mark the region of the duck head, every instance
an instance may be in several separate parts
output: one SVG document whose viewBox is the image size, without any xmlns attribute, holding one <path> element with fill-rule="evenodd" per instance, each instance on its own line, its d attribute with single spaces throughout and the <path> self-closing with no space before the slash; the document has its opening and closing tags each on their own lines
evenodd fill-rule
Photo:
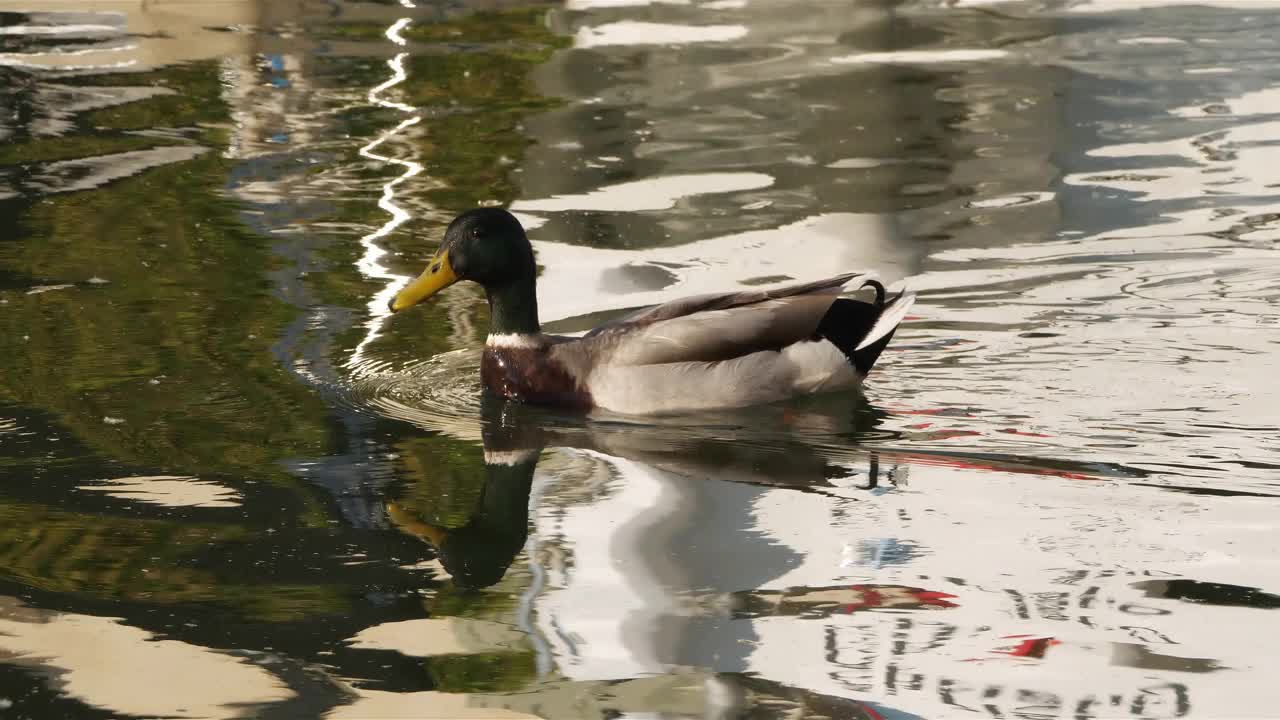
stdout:
<svg viewBox="0 0 1280 720">
<path fill-rule="evenodd" d="M 390 311 L 397 312 L 418 304 L 452 284 L 464 280 L 474 281 L 485 288 L 492 303 L 496 294 L 532 295 L 536 274 L 536 266 L 532 248 L 523 228 L 515 217 L 502 208 L 479 208 L 462 214 L 452 221 L 438 250 L 428 263 L 424 272 L 401 290 L 390 302 Z"/>
</svg>

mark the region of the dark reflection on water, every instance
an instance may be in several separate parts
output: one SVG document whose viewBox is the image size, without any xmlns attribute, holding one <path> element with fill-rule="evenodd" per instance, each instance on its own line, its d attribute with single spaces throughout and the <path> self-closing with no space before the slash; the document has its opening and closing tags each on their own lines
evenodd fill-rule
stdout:
<svg viewBox="0 0 1280 720">
<path fill-rule="evenodd" d="M 391 3 L 236 1 L 0 10 L 0 413 L 0 717 L 581 718 L 1262 717 L 1280 701 L 1268 677 L 1277 597 L 1278 354 L 1276 2 L 1137 0 L 758 2 Z M 487 312 L 477 291 L 461 286 L 419 312 L 384 318 L 387 294 L 418 267 L 454 213 L 481 204 L 511 205 L 530 229 L 542 269 L 539 305 L 549 328 L 567 333 L 669 297 L 863 268 L 912 284 L 922 298 L 863 394 L 692 418 L 570 417 L 480 400 L 475 373 Z"/>
</svg>

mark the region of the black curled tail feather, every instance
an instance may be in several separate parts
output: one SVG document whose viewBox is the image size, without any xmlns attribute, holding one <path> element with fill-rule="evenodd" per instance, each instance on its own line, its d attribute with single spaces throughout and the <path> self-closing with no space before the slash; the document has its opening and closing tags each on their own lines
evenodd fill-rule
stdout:
<svg viewBox="0 0 1280 720">
<path fill-rule="evenodd" d="M 871 303 L 845 298 L 836 299 L 820 321 L 815 334 L 818 338 L 823 338 L 836 345 L 859 373 L 864 376 L 868 374 L 894 334 L 896 327 L 863 348 L 859 346 L 884 312 L 903 297 L 902 292 L 886 302 L 886 288 L 876 280 L 867 280 L 861 287 L 871 286 L 876 292 L 875 300 Z"/>
<path fill-rule="evenodd" d="M 886 290 L 883 284 L 876 280 L 872 279 L 868 279 L 861 285 L 859 289 L 870 286 L 874 289 L 876 294 L 873 305 L 880 308 L 885 307 Z"/>
</svg>

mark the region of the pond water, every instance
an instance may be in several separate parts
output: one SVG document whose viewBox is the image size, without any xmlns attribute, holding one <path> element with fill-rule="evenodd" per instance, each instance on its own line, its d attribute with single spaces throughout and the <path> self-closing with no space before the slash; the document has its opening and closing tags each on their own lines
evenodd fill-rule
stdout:
<svg viewBox="0 0 1280 720">
<path fill-rule="evenodd" d="M 1280 2 L 1201 0 L 572 0 L 552 6 L 505 0 L 4 2 L 0 8 L 0 548 L 0 717 L 651 718 L 1249 718 L 1275 714 L 1280 613 Z M 510 206 L 530 229 L 541 267 L 540 309 L 551 330 L 574 332 L 629 309 L 688 294 L 870 269 L 919 292 L 919 301 L 862 393 L 722 414 L 655 420 L 571 417 L 481 401 L 475 376 L 488 313 L 478 289 L 458 285 L 427 306 L 387 318 L 386 298 L 422 265 L 454 213 L 483 204 Z"/>
</svg>

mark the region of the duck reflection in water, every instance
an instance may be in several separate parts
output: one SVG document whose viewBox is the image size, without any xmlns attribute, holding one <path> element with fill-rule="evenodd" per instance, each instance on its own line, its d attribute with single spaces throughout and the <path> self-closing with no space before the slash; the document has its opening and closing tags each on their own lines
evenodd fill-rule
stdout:
<svg viewBox="0 0 1280 720">
<path fill-rule="evenodd" d="M 837 487 L 884 492 L 905 481 L 906 472 L 897 465 L 884 465 L 876 451 L 856 452 L 861 469 L 852 462 L 833 462 L 799 437 L 781 431 L 763 443 L 735 441 L 733 429 L 744 427 L 744 418 L 731 414 L 704 417 L 697 426 L 669 425 L 635 425 L 628 422 L 598 422 L 560 414 L 484 393 L 482 407 L 483 466 L 470 465 L 474 477 L 469 481 L 479 490 L 466 522 L 460 526 L 430 523 L 400 501 L 387 503 L 389 518 L 400 529 L 423 540 L 435 549 L 441 564 L 461 588 L 481 589 L 498 583 L 527 542 L 530 521 L 529 502 L 538 463 L 545 449 L 566 448 L 640 463 L 680 478 L 725 480 L 759 486 L 784 486 L 803 492 L 828 493 Z M 823 430 L 841 429 L 848 438 L 871 433 L 884 415 L 859 396 L 851 407 L 848 400 L 836 404 L 848 411 L 847 419 L 836 424 L 828 413 L 798 414 L 791 408 L 752 409 L 750 422 L 760 422 L 760 415 L 771 415 L 782 427 L 819 419 Z"/>
<path fill-rule="evenodd" d="M 468 515 L 398 501 L 388 505 L 395 526 L 430 543 L 455 586 L 474 591 L 498 584 L 525 547 L 547 583 L 533 600 L 538 635 L 551 638 L 548 660 L 584 694 L 598 689 L 619 710 L 633 693 L 651 699 L 662 676 L 685 689 L 671 697 L 685 698 L 666 710 L 729 718 L 761 698 L 813 711 L 802 717 L 877 718 L 868 703 L 750 675 L 755 618 L 788 616 L 797 620 L 876 607 L 946 610 L 945 596 L 918 588 L 853 585 L 761 588 L 802 563 L 796 552 L 755 529 L 750 506 L 784 488 L 821 502 L 846 500 L 848 493 L 882 492 L 903 479 L 863 450 L 833 461 L 804 439 L 805 433 L 840 434 L 854 440 L 872 431 L 883 415 L 861 400 L 754 409 L 748 418 L 735 414 L 699 418 L 696 425 L 588 421 L 485 395 L 481 415 L 483 464 L 475 463 L 480 449 L 448 455 L 453 466 L 473 473 Z M 601 527 L 555 528 L 555 521 L 577 513 L 589 514 Z M 741 433 L 765 426 L 788 428 L 744 440 Z M 549 624 L 561 627 L 576 640 L 562 647 Z M 555 689 L 537 692 L 539 704 L 554 703 Z M 538 528 L 536 542 L 529 544 L 530 527 Z M 415 463 L 425 470 L 439 457 Z M 628 709 L 654 711 L 650 703 Z"/>
<path fill-rule="evenodd" d="M 435 549 L 441 564 L 459 587 L 478 589 L 497 584 L 526 543 L 528 537 L 530 492 L 540 453 L 545 443 L 545 433 L 533 422 L 516 421 L 517 411 L 528 407 L 486 395 L 482 415 L 483 465 L 470 480 L 481 489 L 465 525 L 449 527 L 423 521 L 400 503 L 389 502 L 387 506 L 391 521 L 402 530 L 423 539 Z"/>
</svg>

